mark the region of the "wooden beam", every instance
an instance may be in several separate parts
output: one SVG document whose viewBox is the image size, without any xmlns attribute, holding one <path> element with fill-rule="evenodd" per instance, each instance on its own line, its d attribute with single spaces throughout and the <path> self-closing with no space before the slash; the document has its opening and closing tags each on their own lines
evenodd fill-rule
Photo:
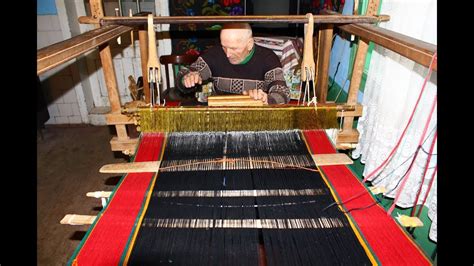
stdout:
<svg viewBox="0 0 474 266">
<path fill-rule="evenodd" d="M 129 136 L 127 134 L 127 129 L 126 125 L 122 124 L 118 125 L 115 125 L 117 136 L 118 140 L 128 140 L 129 138 Z"/>
<path fill-rule="evenodd" d="M 121 106 L 117 83 L 110 46 L 109 46 L 108 42 L 103 44 L 99 48 L 99 53 L 101 61 L 102 67 L 103 72 L 108 94 L 111 110 L 112 113 L 120 113 Z M 102 0 L 90 0 L 90 5 L 91 13 L 94 18 L 100 18 L 104 17 L 104 13 L 102 4 Z"/>
<path fill-rule="evenodd" d="M 161 161 L 148 161 L 144 162 L 138 162 L 122 163 L 108 164 L 101 167 L 99 171 L 101 173 L 131 173 L 154 172 L 158 172 L 160 168 Z M 313 159 L 318 166 L 337 165 L 348 164 L 352 164 L 353 162 L 346 154 L 340 153 L 334 153 L 332 154 L 316 154 L 312 155 Z"/>
<path fill-rule="evenodd" d="M 256 100 L 252 98 L 248 95 L 228 95 L 224 96 L 209 96 L 208 99 L 208 106 L 262 106 L 265 104 L 260 100 Z"/>
<path fill-rule="evenodd" d="M 145 98 L 144 100 L 146 103 L 150 103 L 151 101 L 150 93 L 150 89 L 148 81 L 148 70 L 147 66 L 148 56 L 148 37 L 147 30 L 143 27 L 145 26 L 141 26 L 139 30 L 139 44 L 140 52 L 141 66 L 142 72 L 143 86 L 143 90 Z"/>
<path fill-rule="evenodd" d="M 359 133 L 357 129 L 346 129 L 348 130 L 344 130 L 338 133 L 337 136 L 336 142 L 339 144 L 340 143 L 358 143 L 359 135 Z M 345 120 L 349 118 L 353 119 L 353 117 L 349 117 L 345 119 Z"/>
<path fill-rule="evenodd" d="M 437 49 L 437 45 L 436 45 L 419 40 L 406 35 L 372 25 L 364 24 L 348 24 L 346 25 L 337 25 L 337 27 L 345 32 L 358 36 L 368 42 L 370 41 L 410 59 L 428 68 L 433 55 Z M 340 13 L 325 10 L 323 14 L 334 15 L 340 15 Z M 433 70 L 437 72 L 437 63 L 436 60 L 433 64 Z"/>
<path fill-rule="evenodd" d="M 249 15 L 245 16 L 156 16 L 152 19 L 154 24 L 178 24 L 201 23 L 219 23 L 236 22 L 259 23 L 308 23 L 308 18 L 304 15 Z M 358 23 L 376 23 L 382 21 L 387 21 L 391 18 L 387 15 L 372 16 L 358 15 L 344 15 L 340 14 L 336 16 L 318 15 L 313 15 L 314 19 L 314 23 L 323 24 L 335 24 Z M 115 17 L 109 16 L 101 18 L 82 16 L 77 19 L 82 24 L 121 25 L 134 26 L 147 24 L 147 16 L 119 17 Z"/>
<path fill-rule="evenodd" d="M 37 76 L 47 71 L 81 55 L 123 34 L 130 31 L 132 28 L 125 26 L 115 26 L 112 25 L 92 30 L 68 39 L 43 48 L 37 51 Z"/>
<path fill-rule="evenodd" d="M 111 113 L 106 115 L 106 121 L 107 125 L 120 125 L 135 124 L 136 120 L 132 117 L 126 115 L 114 113 Z"/>
<path fill-rule="evenodd" d="M 333 25 L 321 25 L 319 37 L 318 54 L 318 63 L 317 70 L 316 78 L 317 76 L 316 85 L 316 95 L 318 103 L 324 103 L 326 102 L 328 86 L 328 81 L 329 75 L 328 75 L 330 59 L 331 48 L 332 44 L 333 30 Z"/>
<path fill-rule="evenodd" d="M 353 111 L 338 111 L 337 114 L 338 117 L 358 117 L 362 116 L 363 112 L 363 106 L 360 104 L 356 104 L 355 106 L 355 110 Z"/>
<path fill-rule="evenodd" d="M 134 154 L 136 148 L 138 143 L 138 138 L 131 138 L 123 140 L 119 140 L 118 137 L 113 137 L 110 142 L 112 151 L 122 151 L 125 155 L 130 155 Z"/>
<path fill-rule="evenodd" d="M 371 41 L 383 47 L 395 52 L 424 66 L 429 67 L 432 58 L 437 49 L 436 45 L 419 40 L 393 31 L 370 25 L 357 25 L 342 25 L 338 27 L 348 33 L 356 35 L 368 41 Z M 433 62 L 433 70 L 437 72 L 437 61 Z"/>
<path fill-rule="evenodd" d="M 348 92 L 347 104 L 356 104 L 363 71 L 365 64 L 368 47 L 368 43 L 363 39 L 359 39 L 358 45 L 351 78 L 350 82 L 350 86 Z M 338 134 L 336 142 L 339 143 L 357 143 L 359 136 L 359 132 L 353 128 L 354 117 L 346 117 L 343 121 L 343 130 Z M 375 15 L 378 9 L 380 0 L 370 0 L 367 9 L 367 15 Z"/>
<path fill-rule="evenodd" d="M 102 166 L 99 170 L 100 173 L 133 173 L 154 172 L 158 172 L 161 162 L 162 161 L 148 161 L 144 162 L 139 162 L 123 163 L 109 164 Z"/>
</svg>

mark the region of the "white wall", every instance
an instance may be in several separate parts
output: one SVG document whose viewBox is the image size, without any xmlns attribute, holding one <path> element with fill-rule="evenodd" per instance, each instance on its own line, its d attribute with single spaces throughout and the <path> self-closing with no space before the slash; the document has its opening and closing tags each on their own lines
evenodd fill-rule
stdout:
<svg viewBox="0 0 474 266">
<path fill-rule="evenodd" d="M 69 65 L 66 65 L 49 71 L 41 75 L 42 86 L 45 97 L 48 103 L 48 110 L 50 118 L 45 124 L 74 124 L 83 123 L 75 89 L 81 83 L 74 76 Z M 39 49 L 63 40 L 63 36 L 58 15 L 37 15 L 37 49 Z"/>
</svg>

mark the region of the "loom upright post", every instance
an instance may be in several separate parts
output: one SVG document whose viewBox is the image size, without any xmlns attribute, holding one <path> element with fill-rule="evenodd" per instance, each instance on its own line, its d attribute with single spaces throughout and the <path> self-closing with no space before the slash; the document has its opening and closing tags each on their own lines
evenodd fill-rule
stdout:
<svg viewBox="0 0 474 266">
<path fill-rule="evenodd" d="M 108 42 L 99 47 L 99 51 L 101 62 L 103 69 L 105 82 L 107 89 L 110 104 L 111 108 L 111 114 L 121 114 L 121 104 L 118 89 L 116 75 L 113 63 L 110 46 Z M 100 18 L 104 16 L 103 6 L 101 0 L 90 0 L 91 13 L 93 17 Z M 114 141 L 122 141 L 130 139 L 127 134 L 126 125 L 122 124 L 116 124 L 115 127 L 116 127 L 117 137 L 111 140 L 111 144 L 112 146 Z M 97 27 L 101 27 L 98 24 Z"/>
<path fill-rule="evenodd" d="M 358 47 L 354 63 L 350 85 L 348 93 L 347 104 L 356 104 L 357 102 L 358 93 L 365 64 L 367 52 L 369 44 L 368 41 L 364 40 L 360 38 L 358 43 Z M 354 117 L 345 117 L 343 123 L 343 130 L 338 134 L 337 139 L 337 143 L 358 143 L 359 135 L 358 130 L 353 128 Z M 376 15 L 379 5 L 380 0 L 371 0 L 369 3 L 366 15 Z"/>
<path fill-rule="evenodd" d="M 316 95 L 318 103 L 325 103 L 326 101 L 328 86 L 328 74 L 330 59 L 331 48 L 332 44 L 333 30 L 334 24 L 321 24 L 319 30 L 319 34 L 317 52 L 317 62 L 316 79 Z"/>
<path fill-rule="evenodd" d="M 148 78 L 148 70 L 147 66 L 148 56 L 148 39 L 147 30 L 144 25 L 141 25 L 139 29 L 139 38 L 140 54 L 141 64 L 143 83 L 143 90 L 145 97 L 145 102 L 150 102 L 150 92 L 149 83 L 147 82 Z"/>
</svg>

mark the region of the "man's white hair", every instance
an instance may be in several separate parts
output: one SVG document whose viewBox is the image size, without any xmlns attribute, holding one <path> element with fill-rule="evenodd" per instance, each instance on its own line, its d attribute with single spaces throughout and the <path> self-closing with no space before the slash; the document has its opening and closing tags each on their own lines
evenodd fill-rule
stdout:
<svg viewBox="0 0 474 266">
<path fill-rule="evenodd" d="M 245 41 L 251 38 L 252 38 L 252 30 L 251 26 L 247 23 L 228 23 L 223 26 L 222 31 L 227 30 L 235 29 L 236 30 L 242 30 L 242 34 L 240 35 L 239 36 L 241 41 Z"/>
</svg>

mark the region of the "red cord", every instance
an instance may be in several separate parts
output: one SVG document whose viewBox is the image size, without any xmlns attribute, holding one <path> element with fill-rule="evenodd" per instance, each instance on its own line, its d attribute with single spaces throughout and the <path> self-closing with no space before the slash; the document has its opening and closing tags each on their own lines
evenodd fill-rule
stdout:
<svg viewBox="0 0 474 266">
<path fill-rule="evenodd" d="M 414 202 L 414 206 L 412 210 L 410 215 L 413 217 L 416 211 L 416 208 L 420 194 L 421 194 L 423 184 L 424 184 L 426 174 L 431 160 L 432 154 L 434 148 L 434 144 L 436 143 L 437 136 L 437 132 L 436 132 L 434 137 L 430 146 L 430 150 L 428 155 L 427 162 L 425 166 L 424 171 L 422 175 L 422 179 L 419 187 L 417 193 L 416 198 Z M 430 190 L 428 190 L 427 189 L 426 194 L 427 196 L 430 191 Z"/>
<path fill-rule="evenodd" d="M 403 189 L 404 189 L 406 183 L 409 178 L 411 171 L 413 168 L 414 162 L 410 167 L 407 174 L 403 178 L 400 188 L 397 191 L 393 203 L 389 209 L 387 213 L 390 215 L 392 213 L 399 198 Z M 417 147 L 422 147 L 423 141 L 425 138 L 426 133 L 431 120 L 432 114 L 433 116 L 434 111 L 437 101 L 437 95 L 433 98 L 433 102 L 431 108 L 430 113 L 425 124 L 423 132 L 421 136 Z M 419 149 L 414 157 L 413 162 L 416 160 L 418 153 Z"/>
<path fill-rule="evenodd" d="M 428 187 L 427 191 L 430 191 L 433 183 L 434 183 L 434 178 L 437 171 L 437 164 L 432 174 L 429 186 Z M 421 202 L 421 207 L 418 211 L 417 215 L 415 216 L 419 217 L 421 213 L 422 209 L 423 209 L 427 199 L 428 195 L 428 193 L 426 193 L 424 197 L 422 204 Z"/>
<path fill-rule="evenodd" d="M 431 63 L 430 61 L 429 72 L 427 76 L 426 76 L 421 90 L 415 105 L 413 109 L 408 122 L 399 139 L 397 143 L 388 156 L 379 166 L 365 177 L 362 182 L 366 182 L 368 178 L 372 177 L 374 173 L 375 173 L 383 167 L 388 161 L 390 157 L 392 157 L 396 149 L 397 149 L 401 142 L 414 116 L 415 111 L 418 105 L 422 95 L 426 86 L 426 84 L 430 76 L 431 76 L 433 63 L 437 57 L 437 52 L 435 51 L 432 58 Z"/>
</svg>

